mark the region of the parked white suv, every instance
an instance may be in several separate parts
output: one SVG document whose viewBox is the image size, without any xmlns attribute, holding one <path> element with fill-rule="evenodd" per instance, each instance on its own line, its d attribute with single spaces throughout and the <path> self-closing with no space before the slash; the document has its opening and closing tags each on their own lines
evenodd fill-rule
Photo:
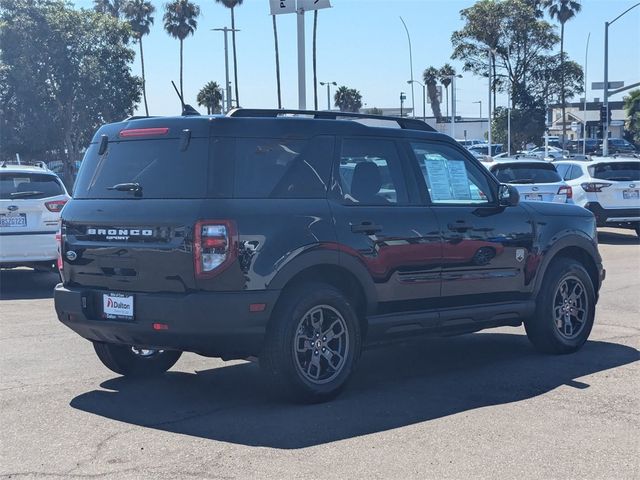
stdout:
<svg viewBox="0 0 640 480">
<path fill-rule="evenodd" d="M 70 198 L 61 180 L 43 164 L 34 166 L 28 165 L 11 165 L 4 163 L 0 165 L 0 267 L 7 268 L 19 266 L 28 266 L 36 268 L 48 268 L 54 266 L 58 257 L 56 236 L 60 214 L 63 207 Z"/>
<path fill-rule="evenodd" d="M 491 163 L 485 165 L 501 183 L 513 185 L 518 191 L 522 200 L 527 201 L 541 201 L 559 203 L 572 203 L 572 189 L 557 172 L 554 164 L 543 160 L 502 157 L 496 159 Z"/>
<path fill-rule="evenodd" d="M 554 162 L 559 173 L 573 189 L 574 202 L 579 205 L 592 211 L 596 217 L 598 226 L 608 226 L 634 229 L 640 237 L 640 159 L 619 157 L 593 157 L 593 161 L 562 161 Z"/>
</svg>

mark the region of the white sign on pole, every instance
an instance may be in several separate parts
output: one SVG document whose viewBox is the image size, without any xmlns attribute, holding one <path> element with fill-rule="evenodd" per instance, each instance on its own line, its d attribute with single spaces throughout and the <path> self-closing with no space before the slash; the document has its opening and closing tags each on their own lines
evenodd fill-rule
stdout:
<svg viewBox="0 0 640 480">
<path fill-rule="evenodd" d="M 307 11 L 317 10 L 327 8 L 331 8 L 330 0 L 298 0 L 298 8 Z"/>
<path fill-rule="evenodd" d="M 296 0 L 270 0 L 270 7 L 271 15 L 294 13 L 296 12 Z"/>
</svg>

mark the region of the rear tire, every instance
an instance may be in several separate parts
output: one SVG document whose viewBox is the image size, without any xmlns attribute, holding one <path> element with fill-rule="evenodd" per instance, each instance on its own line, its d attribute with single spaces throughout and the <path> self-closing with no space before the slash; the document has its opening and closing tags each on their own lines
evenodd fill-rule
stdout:
<svg viewBox="0 0 640 480">
<path fill-rule="evenodd" d="M 271 388 L 277 393 L 299 402 L 314 403 L 326 401 L 338 395 L 346 384 L 355 367 L 361 351 L 361 329 L 354 307 L 340 291 L 328 285 L 320 283 L 309 283 L 287 292 L 275 310 L 268 328 L 264 346 L 260 359 L 260 366 Z"/>
<path fill-rule="evenodd" d="M 593 325 L 595 313 L 595 293 L 592 281 L 582 264 L 573 259 L 561 257 L 553 260 L 543 279 L 543 284 L 536 300 L 536 310 L 534 316 L 525 322 L 525 328 L 529 339 L 537 350 L 547 353 L 560 354 L 572 353 L 581 348 L 589 336 Z"/>
<path fill-rule="evenodd" d="M 177 351 L 150 350 L 136 349 L 134 347 L 98 342 L 93 342 L 94 349 L 98 357 L 103 364 L 112 371 L 118 374 L 126 376 L 147 377 L 161 375 L 171 368 L 178 360 L 183 352 Z"/>
</svg>

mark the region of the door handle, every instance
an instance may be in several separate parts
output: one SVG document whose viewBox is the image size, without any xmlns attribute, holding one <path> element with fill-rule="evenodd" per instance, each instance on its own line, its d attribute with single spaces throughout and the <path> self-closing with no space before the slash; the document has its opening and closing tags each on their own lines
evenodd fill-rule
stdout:
<svg viewBox="0 0 640 480">
<path fill-rule="evenodd" d="M 372 222 L 366 221 L 356 225 L 351 224 L 351 231 L 354 233 L 363 233 L 369 235 L 382 231 L 382 225 L 377 225 Z"/>
<path fill-rule="evenodd" d="M 452 231 L 464 232 L 468 230 L 472 230 L 473 226 L 463 222 L 459 222 L 452 224 L 453 223 L 448 224 L 448 229 Z"/>
</svg>

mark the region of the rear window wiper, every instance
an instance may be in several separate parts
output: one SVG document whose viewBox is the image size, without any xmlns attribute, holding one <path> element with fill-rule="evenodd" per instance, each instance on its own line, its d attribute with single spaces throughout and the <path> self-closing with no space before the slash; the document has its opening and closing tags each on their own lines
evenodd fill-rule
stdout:
<svg viewBox="0 0 640 480">
<path fill-rule="evenodd" d="M 532 179 L 516 179 L 508 182 L 506 183 L 515 184 L 532 184 L 536 182 Z"/>
<path fill-rule="evenodd" d="M 609 177 L 608 180 L 615 181 L 630 181 L 633 179 L 630 177 Z"/>
<path fill-rule="evenodd" d="M 28 197 L 41 195 L 44 193 L 40 191 L 23 191 L 19 192 L 14 192 L 9 195 L 13 198 Z"/>
<path fill-rule="evenodd" d="M 133 183 L 120 183 L 107 188 L 107 190 L 126 191 L 132 192 L 138 196 L 142 196 L 142 186 L 138 183 Z"/>
</svg>

